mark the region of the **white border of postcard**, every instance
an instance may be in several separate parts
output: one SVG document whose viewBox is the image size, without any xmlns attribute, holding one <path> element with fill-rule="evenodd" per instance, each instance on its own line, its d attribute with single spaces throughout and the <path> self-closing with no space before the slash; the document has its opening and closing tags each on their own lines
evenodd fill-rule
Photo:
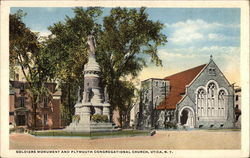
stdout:
<svg viewBox="0 0 250 158">
<path fill-rule="evenodd" d="M 1 130 L 1 157 L 84 157 L 132 157 L 159 157 L 162 155 L 152 154 L 114 154 L 110 153 L 104 154 L 61 154 L 63 153 L 55 154 L 16 154 L 15 150 L 9 150 L 9 132 L 8 128 L 9 116 L 8 108 L 9 102 L 8 103 L 9 81 L 9 68 L 8 54 L 9 45 L 8 22 L 10 7 L 60 7 L 91 6 L 114 7 L 120 6 L 125 7 L 138 7 L 142 6 L 151 7 L 188 8 L 241 8 L 241 44 L 240 48 L 241 52 L 240 62 L 241 72 L 242 100 L 242 118 L 241 141 L 241 150 L 170 150 L 174 153 L 164 155 L 164 157 L 236 157 L 248 157 L 249 153 L 249 3 L 247 0 L 237 1 L 180 1 L 130 1 L 96 1 L 92 0 L 88 1 L 62 1 L 64 0 L 52 1 L 13 1 L 7 0 L 1 2 L 1 30 L 0 34 L 1 36 L 1 49 L 0 53 L 1 61 L 1 100 L 1 112 L 0 110 L 1 122 L 0 126 Z"/>
</svg>

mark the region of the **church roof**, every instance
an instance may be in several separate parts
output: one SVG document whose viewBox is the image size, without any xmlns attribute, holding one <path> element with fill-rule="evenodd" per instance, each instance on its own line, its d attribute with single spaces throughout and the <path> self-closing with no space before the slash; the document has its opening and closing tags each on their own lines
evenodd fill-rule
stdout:
<svg viewBox="0 0 250 158">
<path fill-rule="evenodd" d="M 166 109 L 174 109 L 176 108 L 176 104 L 181 100 L 185 93 L 186 86 L 190 84 L 196 77 L 207 64 L 203 64 L 203 65 L 198 66 L 172 75 L 164 78 L 166 80 L 170 81 L 170 90 L 169 94 L 164 101 L 161 102 L 161 103 L 155 108 L 159 110 Z"/>
</svg>

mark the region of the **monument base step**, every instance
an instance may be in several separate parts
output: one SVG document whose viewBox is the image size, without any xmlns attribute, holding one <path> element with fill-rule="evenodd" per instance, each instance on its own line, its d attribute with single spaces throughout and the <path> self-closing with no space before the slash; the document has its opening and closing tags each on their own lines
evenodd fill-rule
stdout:
<svg viewBox="0 0 250 158">
<path fill-rule="evenodd" d="M 96 123 L 84 124 L 76 123 L 72 123 L 64 129 L 65 131 L 72 132 L 109 132 L 118 131 L 121 129 L 115 128 L 115 125 L 111 123 Z"/>
</svg>

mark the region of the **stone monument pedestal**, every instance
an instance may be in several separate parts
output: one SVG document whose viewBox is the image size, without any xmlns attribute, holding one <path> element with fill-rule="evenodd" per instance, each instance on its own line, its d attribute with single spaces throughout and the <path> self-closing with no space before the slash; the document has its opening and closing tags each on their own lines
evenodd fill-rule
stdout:
<svg viewBox="0 0 250 158">
<path fill-rule="evenodd" d="M 114 127 L 116 126 L 110 122 L 110 104 L 108 103 L 99 104 L 98 106 L 96 105 L 92 105 L 92 103 L 88 103 L 80 104 L 82 103 L 77 103 L 75 106 L 75 114 L 80 116 L 80 119 L 78 120 L 73 120 L 71 124 L 64 129 L 65 131 L 72 132 L 112 132 L 120 130 Z M 95 122 L 91 120 L 91 109 L 93 109 L 95 110 L 95 114 L 104 115 L 108 116 L 108 121 L 106 122 Z M 98 110 L 96 110 L 96 107 L 98 107 Z"/>
</svg>

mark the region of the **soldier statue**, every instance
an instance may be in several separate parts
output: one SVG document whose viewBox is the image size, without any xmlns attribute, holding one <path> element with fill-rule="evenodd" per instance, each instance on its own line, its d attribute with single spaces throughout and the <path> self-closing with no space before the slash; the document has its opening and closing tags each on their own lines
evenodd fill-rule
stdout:
<svg viewBox="0 0 250 158">
<path fill-rule="evenodd" d="M 95 54 L 95 40 L 93 35 L 89 35 L 88 38 L 87 42 L 89 46 L 90 55 L 91 54 Z"/>
</svg>

